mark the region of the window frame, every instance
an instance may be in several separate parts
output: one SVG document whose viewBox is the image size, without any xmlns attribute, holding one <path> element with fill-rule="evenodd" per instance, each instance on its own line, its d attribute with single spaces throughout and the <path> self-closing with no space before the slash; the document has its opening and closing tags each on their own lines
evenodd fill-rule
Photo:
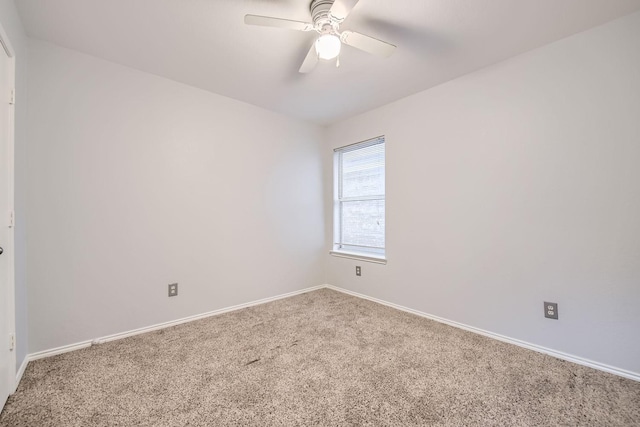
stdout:
<svg viewBox="0 0 640 427">
<path fill-rule="evenodd" d="M 386 137 L 382 135 L 370 139 L 340 147 L 334 149 L 333 161 L 334 169 L 333 178 L 334 182 L 333 195 L 333 223 L 332 246 L 330 254 L 339 257 L 354 259 L 375 263 L 386 264 Z M 349 197 L 343 197 L 343 169 L 342 154 L 366 148 L 379 144 L 384 144 L 385 151 L 384 162 L 385 173 L 384 194 Z M 384 230 L 385 240 L 385 244 L 383 248 L 361 245 L 345 244 L 343 241 L 343 204 L 346 202 L 369 201 L 376 201 L 383 201 L 385 208 L 385 225 Z M 359 251 L 358 248 L 364 248 Z"/>
</svg>

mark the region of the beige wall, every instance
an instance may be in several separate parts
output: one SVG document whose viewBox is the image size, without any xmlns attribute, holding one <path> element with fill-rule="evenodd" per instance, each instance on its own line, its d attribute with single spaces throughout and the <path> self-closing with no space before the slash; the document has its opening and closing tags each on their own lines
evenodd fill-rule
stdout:
<svg viewBox="0 0 640 427">
<path fill-rule="evenodd" d="M 640 374 L 640 106 L 640 12 L 530 52 L 330 127 L 325 158 L 326 253 L 331 243 L 331 148 L 386 134 L 387 171 L 387 265 L 367 264 L 326 255 L 328 283 L 478 328 Z M 559 303 L 559 321 L 543 318 L 544 300 Z M 363 265 L 362 277 L 355 277 L 354 265 Z"/>
<path fill-rule="evenodd" d="M 104 336 L 322 284 L 321 254 L 324 242 L 320 129 L 253 106 L 49 44 L 34 41 L 30 44 L 29 91 L 29 148 L 28 237 L 30 353 Z M 167 284 L 179 282 L 179 297 L 167 297 Z"/>
</svg>

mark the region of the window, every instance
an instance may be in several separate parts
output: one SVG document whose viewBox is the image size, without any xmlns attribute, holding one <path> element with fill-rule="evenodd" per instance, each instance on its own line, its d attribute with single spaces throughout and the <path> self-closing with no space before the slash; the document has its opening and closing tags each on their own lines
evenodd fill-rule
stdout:
<svg viewBox="0 0 640 427">
<path fill-rule="evenodd" d="M 377 261 L 384 261 L 385 255 L 385 141 L 383 136 L 337 149 L 334 153 L 334 242 L 332 254 L 340 256 L 349 256 Z"/>
</svg>

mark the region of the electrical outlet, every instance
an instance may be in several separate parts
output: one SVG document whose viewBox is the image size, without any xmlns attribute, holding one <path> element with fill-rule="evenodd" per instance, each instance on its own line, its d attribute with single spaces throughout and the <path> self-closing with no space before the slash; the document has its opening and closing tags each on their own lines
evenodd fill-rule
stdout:
<svg viewBox="0 0 640 427">
<path fill-rule="evenodd" d="M 361 268 L 360 266 L 356 266 L 356 276 L 361 276 Z"/>
<path fill-rule="evenodd" d="M 558 320 L 558 304 L 556 303 L 544 302 L 544 309 L 545 317 L 547 318 L 554 319 Z"/>
<path fill-rule="evenodd" d="M 168 284 L 168 296 L 170 297 L 177 296 L 178 294 L 178 283 Z"/>
</svg>

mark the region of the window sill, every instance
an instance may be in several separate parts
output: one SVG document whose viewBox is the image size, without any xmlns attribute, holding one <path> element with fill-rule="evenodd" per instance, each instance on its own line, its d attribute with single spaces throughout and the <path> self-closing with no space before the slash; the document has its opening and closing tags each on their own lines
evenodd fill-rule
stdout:
<svg viewBox="0 0 640 427">
<path fill-rule="evenodd" d="M 372 255 L 367 255 L 359 253 L 342 251 L 333 250 L 328 252 L 333 256 L 364 261 L 364 262 L 368 262 L 387 265 L 387 261 L 385 257 Z"/>
</svg>

